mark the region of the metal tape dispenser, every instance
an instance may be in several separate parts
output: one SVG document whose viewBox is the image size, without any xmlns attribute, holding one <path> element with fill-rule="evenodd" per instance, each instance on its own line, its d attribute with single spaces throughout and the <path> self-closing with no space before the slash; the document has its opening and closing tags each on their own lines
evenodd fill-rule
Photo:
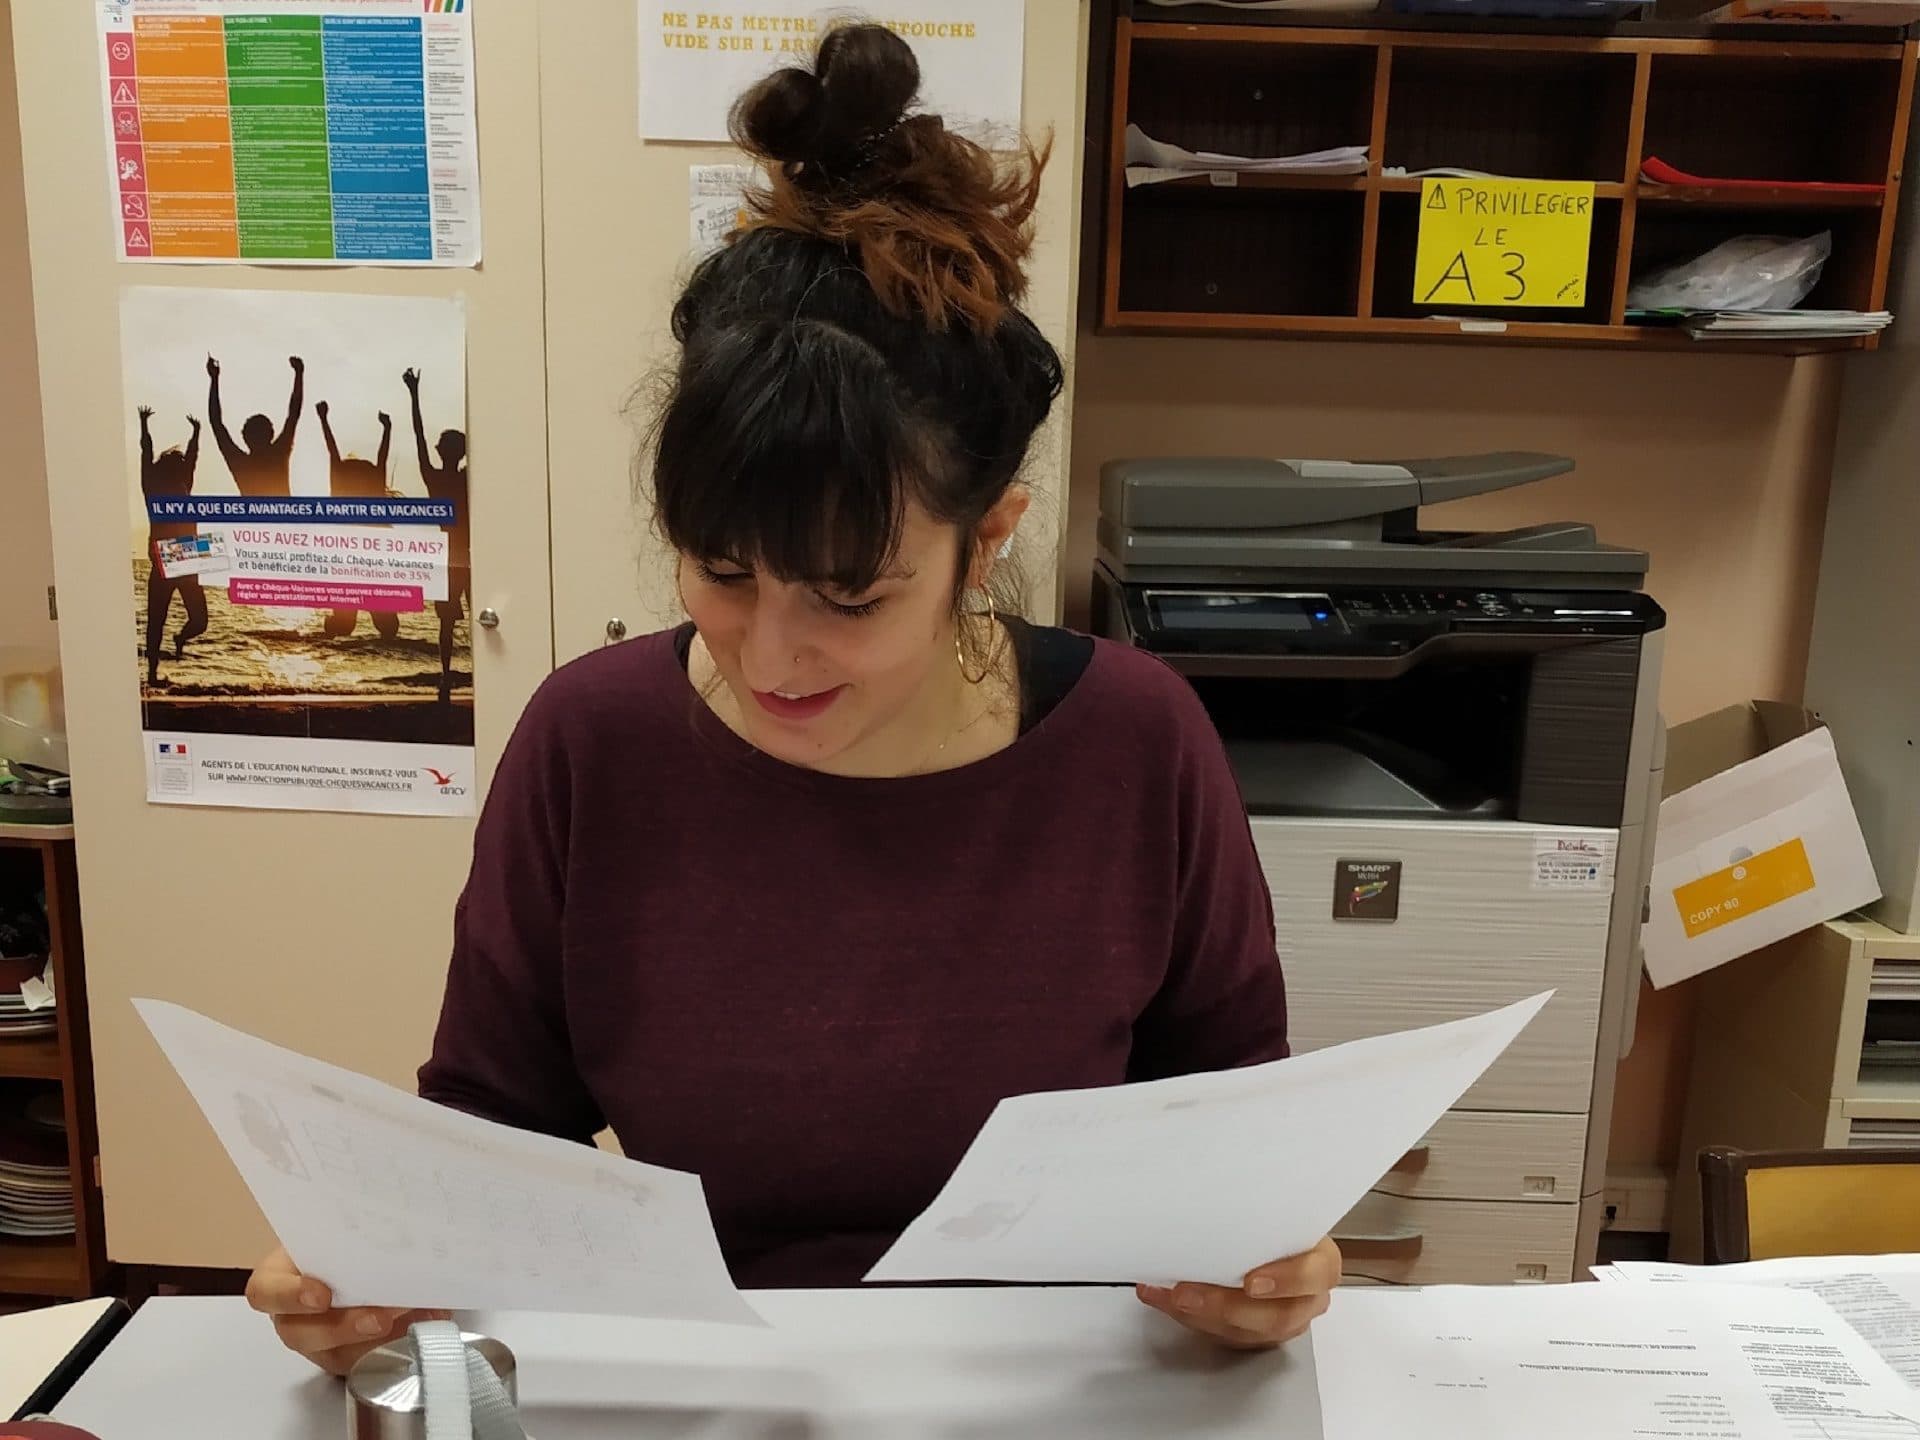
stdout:
<svg viewBox="0 0 1920 1440">
<path fill-rule="evenodd" d="M 452 1321 L 415 1323 L 405 1337 L 371 1351 L 355 1364 L 346 1383 L 349 1440 L 528 1440 L 517 1414 L 517 1368 L 510 1348 L 493 1338 L 464 1332 Z"/>
</svg>

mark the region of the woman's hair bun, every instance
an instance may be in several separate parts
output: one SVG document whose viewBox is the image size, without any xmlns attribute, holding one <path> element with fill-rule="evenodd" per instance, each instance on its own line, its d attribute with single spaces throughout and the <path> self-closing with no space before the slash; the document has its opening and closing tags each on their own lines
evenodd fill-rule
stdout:
<svg viewBox="0 0 1920 1440">
<path fill-rule="evenodd" d="M 862 151 L 900 122 L 919 91 L 921 69 L 909 44 L 881 25 L 840 25 L 829 30 L 817 47 L 812 69 L 788 68 L 777 71 L 744 95 L 735 108 L 734 123 L 737 141 L 751 153 L 776 162 L 845 167 L 859 159 Z"/>
<path fill-rule="evenodd" d="M 934 330 L 957 320 L 988 333 L 1025 292 L 1023 264 L 1032 244 L 1032 218 L 1046 156 L 1023 139 L 1017 151 L 1001 157 L 947 128 L 939 116 L 912 110 L 920 87 L 920 67 L 910 45 L 886 27 L 870 23 L 838 23 L 826 31 L 810 66 L 775 70 L 738 99 L 730 125 L 735 142 L 768 170 L 768 187 L 748 194 L 749 228 L 772 228 L 834 241 L 856 254 L 883 304 L 898 314 L 919 313 Z"/>
</svg>

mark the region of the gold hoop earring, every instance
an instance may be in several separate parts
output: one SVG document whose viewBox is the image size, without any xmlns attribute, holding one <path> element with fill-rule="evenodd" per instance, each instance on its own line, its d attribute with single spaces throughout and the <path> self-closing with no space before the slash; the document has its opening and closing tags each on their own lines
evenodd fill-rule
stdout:
<svg viewBox="0 0 1920 1440">
<path fill-rule="evenodd" d="M 955 635 L 955 650 L 957 662 L 964 681 L 970 685 L 978 685 L 984 682 L 995 667 L 997 644 L 997 613 L 991 592 L 982 588 L 987 607 L 985 613 L 989 631 L 988 658 L 981 666 L 977 674 L 969 670 L 961 632 L 968 614 L 964 609 L 956 616 Z"/>
</svg>

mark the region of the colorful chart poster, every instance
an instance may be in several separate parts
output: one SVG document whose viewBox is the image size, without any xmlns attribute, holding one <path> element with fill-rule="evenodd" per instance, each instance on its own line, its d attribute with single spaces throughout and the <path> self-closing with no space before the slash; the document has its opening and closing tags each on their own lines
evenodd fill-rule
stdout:
<svg viewBox="0 0 1920 1440">
<path fill-rule="evenodd" d="M 135 662 L 138 666 L 148 800 L 158 804 L 464 815 L 474 810 L 470 562 L 463 303 L 457 298 L 139 287 L 122 293 L 122 332 Z"/>
<path fill-rule="evenodd" d="M 737 96 L 771 70 L 805 61 L 825 27 L 838 18 L 866 18 L 891 28 L 911 45 L 922 69 L 922 104 L 956 128 L 989 141 L 1017 134 L 1021 125 L 1025 0 L 877 0 L 854 6 L 810 0 L 750 0 L 746 3 L 675 4 L 660 0 L 637 0 L 640 44 L 639 134 L 647 140 L 726 141 L 730 108 Z"/>
<path fill-rule="evenodd" d="M 481 260 L 480 205 L 475 125 L 470 0 L 101 0 L 98 7 L 104 93 L 121 259 L 152 262 L 472 266 Z"/>
</svg>

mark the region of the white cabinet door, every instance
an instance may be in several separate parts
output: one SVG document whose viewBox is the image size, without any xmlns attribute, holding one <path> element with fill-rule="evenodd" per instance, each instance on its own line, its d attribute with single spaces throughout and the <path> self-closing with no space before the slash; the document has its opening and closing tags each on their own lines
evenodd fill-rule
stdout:
<svg viewBox="0 0 1920 1440">
<path fill-rule="evenodd" d="M 118 290 L 122 284 L 466 296 L 475 586 L 471 606 L 497 611 L 499 627 L 475 632 L 478 760 L 484 781 L 529 694 L 552 667 L 547 494 L 536 10 L 518 0 L 478 5 L 474 16 L 486 258 L 474 271 L 117 265 L 93 5 L 36 3 L 12 6 L 68 712 L 74 772 L 86 963 L 97 1074 L 109 1255 L 119 1263 L 240 1266 L 259 1258 L 270 1238 L 241 1182 L 129 1005 L 130 996 L 160 995 L 328 1060 L 407 1087 L 430 1042 L 449 950 L 451 908 L 471 852 L 469 820 L 149 807 L 145 802 L 127 564 L 127 477 L 119 356 Z"/>
</svg>

